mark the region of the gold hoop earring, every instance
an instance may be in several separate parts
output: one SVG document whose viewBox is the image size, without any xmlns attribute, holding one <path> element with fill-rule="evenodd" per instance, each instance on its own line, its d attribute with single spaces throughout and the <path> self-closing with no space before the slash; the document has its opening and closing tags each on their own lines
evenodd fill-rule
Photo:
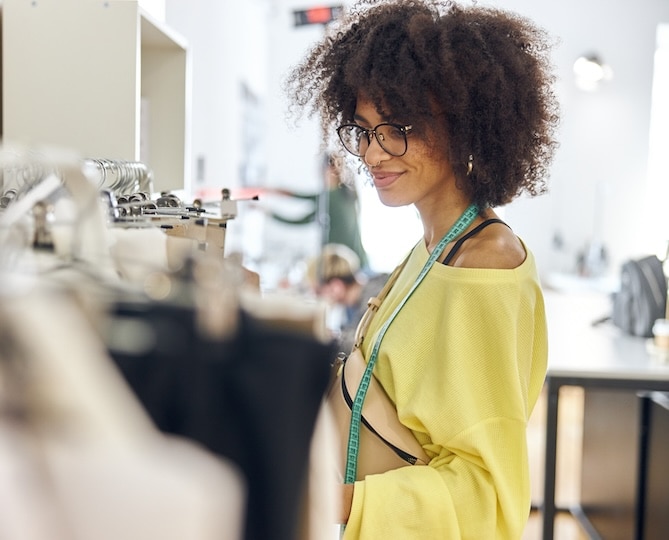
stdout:
<svg viewBox="0 0 669 540">
<path fill-rule="evenodd" d="M 468 158 L 467 166 L 467 170 L 466 175 L 469 177 L 473 170 L 473 156 L 471 153 Z"/>
</svg>

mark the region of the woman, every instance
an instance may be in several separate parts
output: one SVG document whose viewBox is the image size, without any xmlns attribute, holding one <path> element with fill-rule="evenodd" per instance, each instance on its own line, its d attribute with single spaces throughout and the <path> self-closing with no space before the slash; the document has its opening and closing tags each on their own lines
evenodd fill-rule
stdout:
<svg viewBox="0 0 669 540">
<path fill-rule="evenodd" d="M 546 35 L 523 17 L 493 8 L 460 6 L 447 1 L 368 0 L 359 2 L 297 66 L 287 81 L 298 106 L 320 113 L 326 143 L 335 131 L 346 149 L 364 164 L 382 202 L 388 206 L 415 205 L 425 231 L 373 320 L 361 349 L 368 363 L 374 356 L 374 374 L 394 403 L 401 423 L 410 428 L 429 458 L 428 466 L 406 466 L 342 485 L 343 537 L 367 539 L 520 539 L 531 507 L 525 427 L 544 382 L 547 357 L 547 337 L 543 298 L 532 252 L 495 213 L 494 208 L 508 203 L 522 193 L 536 195 L 544 191 L 548 167 L 556 146 L 554 135 L 558 120 L 548 56 L 550 48 Z M 403 301 L 390 326 L 384 324 Z"/>
</svg>

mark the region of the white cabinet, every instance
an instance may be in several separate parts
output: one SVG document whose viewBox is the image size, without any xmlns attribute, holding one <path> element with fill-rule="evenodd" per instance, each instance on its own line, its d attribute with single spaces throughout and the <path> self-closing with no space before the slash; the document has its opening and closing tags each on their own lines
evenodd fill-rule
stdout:
<svg viewBox="0 0 669 540">
<path fill-rule="evenodd" d="M 103 158 L 145 162 L 154 173 L 154 189 L 158 191 L 188 189 L 190 181 L 185 172 L 188 160 L 188 51 L 184 40 L 152 18 L 134 0 L 4 0 L 2 7 L 2 135 L 4 144 L 60 146 L 77 152 L 84 158 Z"/>
</svg>

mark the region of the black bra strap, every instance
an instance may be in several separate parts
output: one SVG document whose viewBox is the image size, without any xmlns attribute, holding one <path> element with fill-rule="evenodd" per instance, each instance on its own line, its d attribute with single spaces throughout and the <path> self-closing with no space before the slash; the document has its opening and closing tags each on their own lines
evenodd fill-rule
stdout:
<svg viewBox="0 0 669 540">
<path fill-rule="evenodd" d="M 490 219 L 483 222 L 466 234 L 461 237 L 455 244 L 451 249 L 445 258 L 442 264 L 447 265 L 452 260 L 456 253 L 460 248 L 465 241 L 476 234 L 489 225 L 496 223 L 501 223 L 508 226 L 505 222 L 500 219 L 494 218 L 495 219 Z"/>
</svg>

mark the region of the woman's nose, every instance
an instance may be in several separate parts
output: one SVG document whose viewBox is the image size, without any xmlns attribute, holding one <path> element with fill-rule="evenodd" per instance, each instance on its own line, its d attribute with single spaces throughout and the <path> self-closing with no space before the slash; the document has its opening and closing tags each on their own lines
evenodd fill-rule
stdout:
<svg viewBox="0 0 669 540">
<path fill-rule="evenodd" d="M 382 159 L 388 155 L 379 142 L 376 133 L 372 133 L 371 139 L 368 147 L 365 153 L 364 157 L 365 161 L 368 166 L 373 167 L 377 166 L 381 163 Z"/>
</svg>

